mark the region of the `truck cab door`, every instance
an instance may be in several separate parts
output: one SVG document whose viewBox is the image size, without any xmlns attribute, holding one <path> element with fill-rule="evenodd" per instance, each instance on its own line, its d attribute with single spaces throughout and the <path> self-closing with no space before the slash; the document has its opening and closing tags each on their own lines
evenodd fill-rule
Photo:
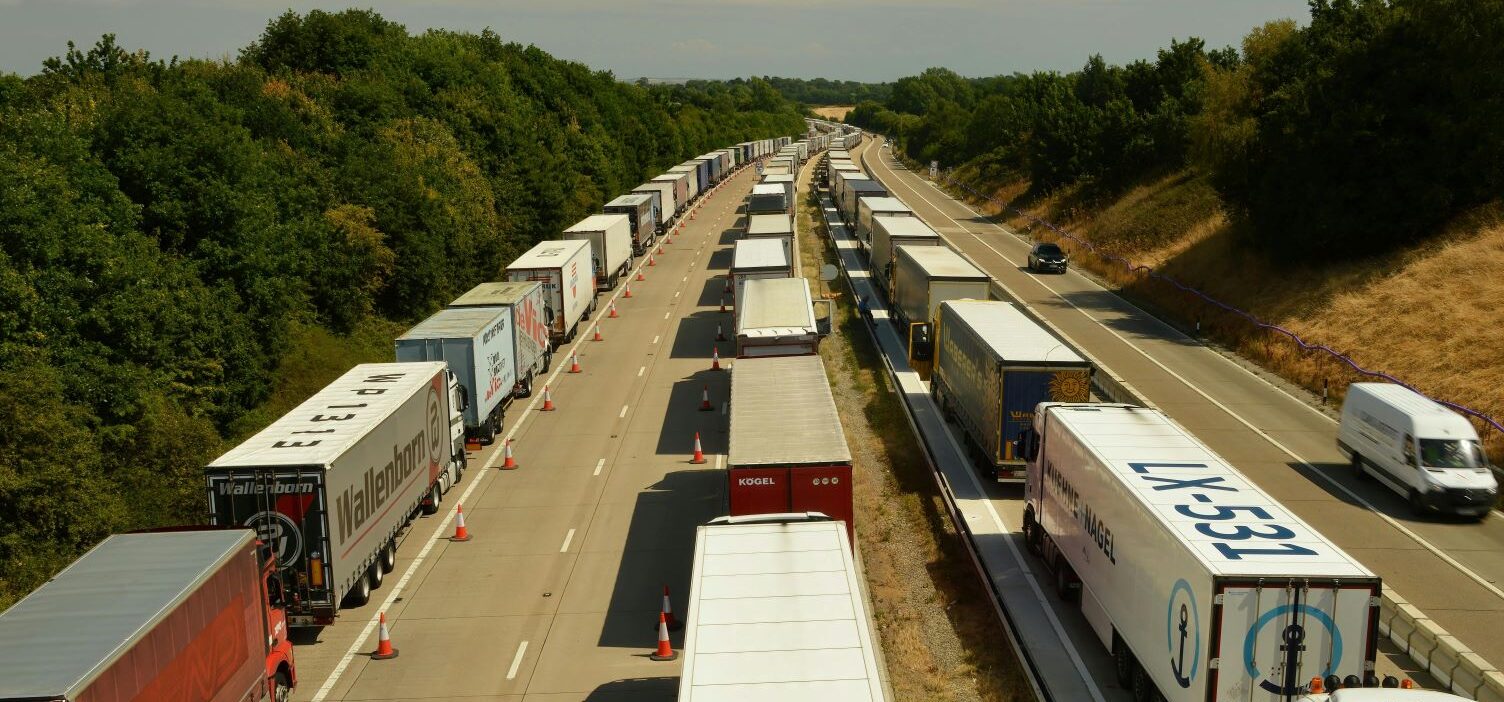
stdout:
<svg viewBox="0 0 1504 702">
<path fill-rule="evenodd" d="M 908 340 L 908 363 L 919 375 L 921 379 L 929 380 L 933 369 L 933 349 L 932 330 L 929 324 L 921 323 L 911 323 L 909 327 Z"/>
</svg>

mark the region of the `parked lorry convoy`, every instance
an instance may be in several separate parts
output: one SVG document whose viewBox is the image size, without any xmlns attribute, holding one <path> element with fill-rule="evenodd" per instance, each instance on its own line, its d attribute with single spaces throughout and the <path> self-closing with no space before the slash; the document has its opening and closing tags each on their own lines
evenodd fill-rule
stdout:
<svg viewBox="0 0 1504 702">
<path fill-rule="evenodd" d="M 744 280 L 736 308 L 736 357 L 741 358 L 764 356 L 810 354 L 817 353 L 821 334 L 816 320 L 807 279 L 784 277 Z"/>
<path fill-rule="evenodd" d="M 683 665 L 679 680 L 678 702 L 709 702 L 727 700 L 814 700 L 880 702 L 890 699 L 879 671 L 878 643 L 851 544 L 842 523 L 813 514 L 785 514 L 750 517 L 722 517 L 697 528 L 685 626 Z"/>
<path fill-rule="evenodd" d="M 591 215 L 563 231 L 563 240 L 581 240 L 589 242 L 591 259 L 596 291 L 609 291 L 615 288 L 619 279 L 630 272 L 634 251 L 640 253 L 641 242 L 634 237 L 632 221 L 626 215 L 618 214 Z M 650 245 L 653 236 L 650 231 L 648 241 Z"/>
<path fill-rule="evenodd" d="M 731 375 L 730 427 L 727 463 L 731 516 L 792 512 L 820 512 L 844 523 L 850 539 L 853 516 L 851 456 L 820 355 L 805 355 L 740 359 L 734 364 Z"/>
<path fill-rule="evenodd" d="M 587 239 L 567 241 L 542 241 L 507 266 L 505 276 L 508 281 L 535 281 L 541 283 L 544 294 L 544 319 L 549 328 L 554 348 L 574 339 L 579 323 L 594 310 L 596 290 L 590 243 Z"/>
<path fill-rule="evenodd" d="M 893 267 L 892 293 L 893 311 L 901 332 L 911 332 L 914 325 L 931 325 L 941 301 L 956 299 L 986 299 L 990 298 L 991 278 L 949 248 L 941 246 L 898 246 L 895 251 L 895 263 Z"/>
<path fill-rule="evenodd" d="M 653 207 L 656 214 L 655 230 L 659 234 L 667 232 L 675 220 L 678 210 L 675 200 L 676 188 L 674 182 L 650 181 L 633 189 L 634 193 L 645 194 L 653 198 Z"/>
<path fill-rule="evenodd" d="M 1093 365 L 1009 302 L 977 300 L 948 300 L 940 303 L 935 323 L 934 371 L 931 380 L 931 392 L 943 414 L 956 420 L 967 452 L 979 469 L 997 482 L 1023 483 L 1025 462 L 1015 449 L 1015 439 L 1031 425 L 1035 407 L 1042 402 L 1088 402 Z"/>
<path fill-rule="evenodd" d="M 633 253 L 640 256 L 654 242 L 657 230 L 658 216 L 653 207 L 652 196 L 641 193 L 634 193 L 620 196 L 607 203 L 602 208 L 603 213 L 607 215 L 619 214 L 627 216 L 629 220 L 629 228 Z"/>
<path fill-rule="evenodd" d="M 789 201 L 783 186 L 778 184 L 758 184 L 753 186 L 751 191 L 746 200 L 745 213 L 749 215 L 767 215 L 774 214 L 787 215 L 790 211 Z"/>
<path fill-rule="evenodd" d="M 399 362 L 437 361 L 446 363 L 459 385 L 465 437 L 475 439 L 488 446 L 503 427 L 505 409 L 518 385 L 512 316 L 507 309 L 491 308 L 442 309 L 394 340 L 395 360 Z"/>
<path fill-rule="evenodd" d="M 458 384 L 444 363 L 371 363 L 358 365 L 261 431 L 211 462 L 205 469 L 211 525 L 253 528 L 276 554 L 290 626 L 332 625 L 340 606 L 362 606 L 395 565 L 396 536 L 421 507 L 425 513 L 436 513 L 443 492 L 460 480 L 465 462 Z"/>
<path fill-rule="evenodd" d="M 793 276 L 792 260 L 789 252 L 782 242 L 776 239 L 743 239 L 735 242 L 733 251 L 732 264 L 729 272 L 733 294 L 733 305 L 739 308 L 743 297 L 743 289 L 748 279 L 785 278 Z"/>
<path fill-rule="evenodd" d="M 194 529 L 111 535 L 0 615 L 0 702 L 64 702 L 214 700 L 288 700 L 298 680 L 282 604 L 286 592 L 276 573 L 276 562 L 250 529 Z"/>
<path fill-rule="evenodd" d="M 448 309 L 490 308 L 503 311 L 511 316 L 511 339 L 513 364 L 516 369 L 516 381 L 512 394 L 514 398 L 531 396 L 535 378 L 545 372 L 551 364 L 552 354 L 548 326 L 545 321 L 543 289 L 541 283 L 530 281 L 499 281 L 479 284 L 449 304 Z"/>
<path fill-rule="evenodd" d="M 1174 702 L 1285 702 L 1299 695 L 1313 678 L 1373 675 L 1379 632 L 1380 579 L 1277 503 L 1190 434 L 1156 410 L 1128 405 L 1045 403 L 1036 410 L 1033 426 L 1018 439 L 1028 462 L 1023 536 L 1029 549 L 1044 560 L 1062 597 L 1078 604 L 1091 629 L 1112 654 L 1118 679 L 1140 699 L 1164 699 Z"/>
<path fill-rule="evenodd" d="M 654 178 L 649 183 L 660 184 L 667 184 L 673 187 L 673 199 L 674 207 L 673 214 L 676 218 L 685 211 L 694 195 L 692 187 L 692 178 L 688 173 L 680 172 L 671 171 Z"/>
<path fill-rule="evenodd" d="M 874 216 L 883 216 L 896 218 L 901 217 L 915 218 L 914 211 L 897 198 L 888 196 L 882 197 L 870 197 L 864 196 L 857 199 L 857 220 L 855 230 L 857 238 L 866 247 L 870 250 Z"/>
<path fill-rule="evenodd" d="M 884 295 L 891 299 L 893 294 L 891 284 L 893 273 L 895 248 L 899 246 L 939 246 L 944 245 L 938 233 L 916 216 L 891 216 L 877 215 L 872 218 L 870 243 L 869 248 L 871 273 Z"/>
<path fill-rule="evenodd" d="M 685 203 L 694 202 L 709 186 L 708 182 L 702 181 L 700 175 L 701 169 L 699 164 L 681 164 L 668 170 L 669 175 L 680 175 L 687 179 L 687 193 Z"/>
<path fill-rule="evenodd" d="M 840 213 L 846 223 L 854 229 L 858 223 L 859 209 L 859 200 L 863 198 L 884 198 L 890 196 L 886 187 L 874 180 L 848 178 L 843 180 L 842 198 L 840 208 Z"/>
</svg>

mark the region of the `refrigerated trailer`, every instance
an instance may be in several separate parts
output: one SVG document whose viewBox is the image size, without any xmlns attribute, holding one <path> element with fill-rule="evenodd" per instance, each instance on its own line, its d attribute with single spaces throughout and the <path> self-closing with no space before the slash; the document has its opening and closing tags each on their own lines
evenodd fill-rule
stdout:
<svg viewBox="0 0 1504 702">
<path fill-rule="evenodd" d="M 649 181 L 633 189 L 633 193 L 646 194 L 653 198 L 653 206 L 656 214 L 655 231 L 660 234 L 666 232 L 674 221 L 677 211 L 675 200 L 675 184 L 668 182 Z"/>
<path fill-rule="evenodd" d="M 673 201 L 674 207 L 672 214 L 676 217 L 684 211 L 693 197 L 692 178 L 687 172 L 670 172 L 653 178 L 649 183 L 658 184 L 665 183 L 671 185 L 674 191 Z"/>
<path fill-rule="evenodd" d="M 842 524 L 819 515 L 792 514 L 751 517 L 723 517 L 697 528 L 685 626 L 684 652 L 678 702 L 722 702 L 732 700 L 762 700 L 848 702 L 882 702 L 889 699 L 878 656 L 878 643 L 850 541 Z"/>
<path fill-rule="evenodd" d="M 701 169 L 699 164 L 689 163 L 679 165 L 669 169 L 668 174 L 673 175 L 678 174 L 687 178 L 688 197 L 680 206 L 686 205 L 698 199 L 709 186 L 708 182 L 702 181 L 700 175 Z"/>
<path fill-rule="evenodd" d="M 591 215 L 563 231 L 563 240 L 581 240 L 589 242 L 596 291 L 609 291 L 614 289 L 619 279 L 630 272 L 633 253 L 639 252 L 639 241 L 634 236 L 633 223 L 628 216 L 621 214 Z M 649 232 L 649 244 L 652 236 Z"/>
<path fill-rule="evenodd" d="M 508 281 L 536 281 L 542 285 L 544 293 L 544 316 L 554 348 L 573 339 L 577 332 L 579 323 L 593 311 L 595 304 L 596 286 L 589 242 L 582 240 L 541 242 L 507 266 L 505 276 Z"/>
<path fill-rule="evenodd" d="M 817 354 L 820 336 L 807 280 L 803 278 L 780 277 L 774 278 L 748 279 L 742 282 L 736 309 L 736 354 L 738 358 L 806 354 Z"/>
<path fill-rule="evenodd" d="M 608 215 L 617 214 L 628 216 L 633 253 L 640 256 L 653 243 L 657 229 L 657 215 L 652 206 L 652 199 L 649 195 L 638 193 L 619 196 L 602 207 L 603 213 Z"/>
<path fill-rule="evenodd" d="M 883 294 L 892 299 L 892 273 L 895 249 L 899 246 L 937 246 L 944 245 L 937 232 L 917 217 L 909 216 L 893 217 L 878 215 L 872 218 L 871 239 L 869 247 L 871 272 Z"/>
<path fill-rule="evenodd" d="M 399 362 L 437 361 L 446 363 L 462 389 L 465 436 L 488 446 L 503 427 L 505 408 L 512 398 L 517 384 L 517 371 L 511 314 L 507 309 L 493 308 L 442 309 L 394 340 L 395 360 Z"/>
<path fill-rule="evenodd" d="M 1064 599 L 1078 603 L 1092 630 L 1114 656 L 1119 681 L 1152 700 L 1156 692 L 1170 702 L 1288 702 L 1315 678 L 1366 676 L 1374 671 L 1381 591 L 1379 578 L 1278 503 L 1194 437 L 1158 411 L 1126 404 L 1042 404 L 1019 444 L 1028 460 L 1024 525 L 1026 544 L 1046 562 Z"/>
<path fill-rule="evenodd" d="M 255 533 L 247 529 L 188 528 L 150 533 L 117 534 L 107 538 L 0 615 L 0 702 L 70 702 L 216 700 L 288 700 L 298 680 L 284 615 L 280 607 L 284 591 L 276 578 L 270 553 L 258 547 Z"/>
<path fill-rule="evenodd" d="M 780 240 L 774 239 L 743 239 L 735 242 L 733 250 L 732 264 L 729 273 L 731 278 L 733 294 L 733 305 L 740 307 L 743 288 L 748 280 L 793 277 L 793 268 L 790 253 Z"/>
<path fill-rule="evenodd" d="M 1042 402 L 1086 402 L 1090 399 L 1091 363 L 1008 301 L 948 300 L 940 303 L 935 323 L 931 392 L 944 416 L 955 418 L 970 459 L 985 475 L 1003 483 L 1023 483 L 1025 463 L 1014 447 L 1014 439 L 1031 425 L 1035 407 Z"/>
<path fill-rule="evenodd" d="M 358 365 L 255 435 L 211 462 L 205 469 L 210 523 L 217 526 L 254 528 L 275 551 L 291 626 L 332 625 L 340 606 L 362 606 L 395 565 L 396 536 L 418 510 L 434 514 L 444 491 L 461 479 L 465 458 L 457 384 L 444 363 L 371 363 Z"/>
<path fill-rule="evenodd" d="M 778 184 L 755 184 L 746 199 L 745 213 L 749 215 L 768 214 L 779 214 L 786 215 L 790 213 L 792 208 L 784 187 Z"/>
<path fill-rule="evenodd" d="M 930 325 L 942 301 L 955 299 L 989 299 L 991 283 L 990 277 L 951 249 L 944 246 L 899 246 L 895 248 L 892 285 L 892 308 L 899 328 L 906 331 L 916 324 Z"/>
<path fill-rule="evenodd" d="M 817 511 L 846 523 L 848 538 L 853 534 L 852 469 L 851 456 L 820 356 L 815 355 L 739 359 L 732 368 L 729 445 L 727 459 L 731 516 L 774 513 Z"/>
<path fill-rule="evenodd" d="M 534 379 L 546 371 L 551 363 L 552 350 L 544 312 L 544 292 L 541 283 L 526 281 L 520 282 L 499 281 L 481 283 L 446 306 L 451 309 L 486 308 L 502 310 L 511 315 L 511 341 L 517 376 L 513 397 L 531 397 Z"/>
</svg>

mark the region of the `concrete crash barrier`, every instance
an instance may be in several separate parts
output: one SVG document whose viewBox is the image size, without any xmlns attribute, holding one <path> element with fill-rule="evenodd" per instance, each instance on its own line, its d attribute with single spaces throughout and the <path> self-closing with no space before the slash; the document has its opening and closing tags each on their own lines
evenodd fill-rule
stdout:
<svg viewBox="0 0 1504 702">
<path fill-rule="evenodd" d="M 1405 651 L 1408 657 L 1430 674 L 1449 691 L 1483 702 L 1504 702 L 1504 674 L 1420 611 L 1386 586 L 1382 596 L 1379 617 L 1379 633 Z"/>
<path fill-rule="evenodd" d="M 1483 685 L 1479 689 L 1475 697 L 1480 702 L 1504 702 L 1504 673 L 1496 671 L 1485 672 Z"/>
</svg>

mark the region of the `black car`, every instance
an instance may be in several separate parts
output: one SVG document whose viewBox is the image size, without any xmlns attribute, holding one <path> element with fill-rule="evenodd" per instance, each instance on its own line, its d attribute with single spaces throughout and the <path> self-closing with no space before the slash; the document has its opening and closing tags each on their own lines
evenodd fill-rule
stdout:
<svg viewBox="0 0 1504 702">
<path fill-rule="evenodd" d="M 1062 273 L 1066 271 L 1068 258 L 1064 251 L 1056 244 L 1043 242 L 1034 244 L 1028 256 L 1028 267 L 1031 271 L 1042 272 L 1057 272 Z"/>
</svg>

